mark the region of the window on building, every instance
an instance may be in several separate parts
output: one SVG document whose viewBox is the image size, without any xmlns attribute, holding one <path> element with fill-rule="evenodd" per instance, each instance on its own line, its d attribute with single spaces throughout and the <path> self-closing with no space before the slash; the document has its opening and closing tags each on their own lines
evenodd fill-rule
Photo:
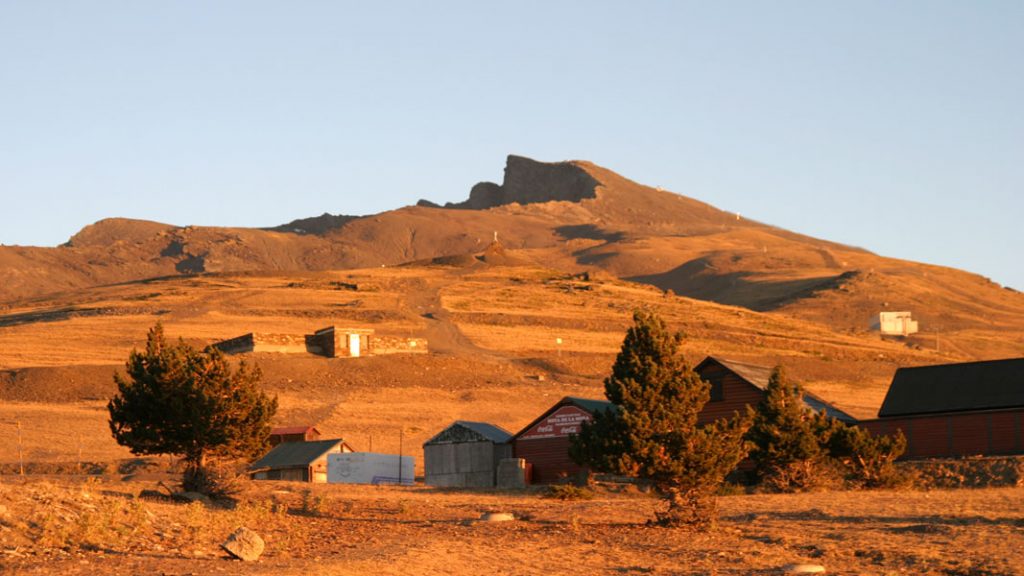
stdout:
<svg viewBox="0 0 1024 576">
<path fill-rule="evenodd" d="M 724 389 L 723 384 L 721 380 L 711 381 L 710 401 L 715 402 L 724 400 Z"/>
</svg>

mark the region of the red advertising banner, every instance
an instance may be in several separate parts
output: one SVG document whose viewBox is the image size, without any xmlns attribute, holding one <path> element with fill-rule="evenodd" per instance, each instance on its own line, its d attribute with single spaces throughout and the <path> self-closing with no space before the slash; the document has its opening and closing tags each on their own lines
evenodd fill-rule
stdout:
<svg viewBox="0 0 1024 576">
<path fill-rule="evenodd" d="M 580 433 L 582 422 L 590 421 L 593 417 L 589 413 L 575 406 L 563 406 L 537 424 L 520 437 L 520 440 L 562 437 Z"/>
</svg>

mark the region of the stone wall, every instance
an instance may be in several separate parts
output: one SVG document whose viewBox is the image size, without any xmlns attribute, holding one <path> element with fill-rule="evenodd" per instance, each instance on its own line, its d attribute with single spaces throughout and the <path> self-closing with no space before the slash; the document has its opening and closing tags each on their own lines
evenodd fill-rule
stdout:
<svg viewBox="0 0 1024 576">
<path fill-rule="evenodd" d="M 427 340 L 423 338 L 411 338 L 388 336 L 375 336 L 372 329 L 340 329 L 332 326 L 318 330 L 312 334 L 300 335 L 265 333 L 250 333 L 215 343 L 213 346 L 228 354 L 259 352 L 296 353 L 309 353 L 331 358 L 349 356 L 349 334 L 358 334 L 360 341 L 360 355 L 365 356 L 381 354 L 422 354 L 428 352 Z"/>
<path fill-rule="evenodd" d="M 249 333 L 237 337 L 221 341 L 213 344 L 213 346 L 226 354 L 235 354 L 253 352 L 255 347 L 254 337 L 254 333 Z"/>
<path fill-rule="evenodd" d="M 406 354 L 428 353 L 428 341 L 424 338 L 407 338 L 387 336 L 374 336 L 372 339 L 372 354 L 376 355 L 401 353 Z"/>
</svg>

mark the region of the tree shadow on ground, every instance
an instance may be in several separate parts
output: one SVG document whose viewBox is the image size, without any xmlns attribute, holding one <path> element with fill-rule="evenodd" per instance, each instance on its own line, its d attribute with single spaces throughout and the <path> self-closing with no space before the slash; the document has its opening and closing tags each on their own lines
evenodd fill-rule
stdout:
<svg viewBox="0 0 1024 576">
<path fill-rule="evenodd" d="M 1003 526 L 1020 528 L 1024 526 L 1024 518 L 1002 517 L 993 518 L 975 515 L 968 516 L 924 515 L 890 516 L 880 515 L 835 515 L 816 510 L 798 512 L 759 512 L 755 514 L 742 514 L 722 517 L 723 520 L 747 523 L 755 519 L 777 520 L 786 522 L 801 521 L 814 521 L 834 523 L 877 525 L 895 532 L 917 532 L 926 533 L 929 529 L 924 526 L 965 526 L 980 525 Z"/>
</svg>

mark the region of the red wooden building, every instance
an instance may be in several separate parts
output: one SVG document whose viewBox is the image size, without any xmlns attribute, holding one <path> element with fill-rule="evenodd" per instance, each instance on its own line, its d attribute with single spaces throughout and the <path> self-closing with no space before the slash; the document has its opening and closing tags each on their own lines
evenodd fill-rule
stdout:
<svg viewBox="0 0 1024 576">
<path fill-rule="evenodd" d="M 573 397 L 565 397 L 515 435 L 512 440 L 514 458 L 524 458 L 532 467 L 532 483 L 551 483 L 580 474 L 584 470 L 569 457 L 570 436 L 579 432 L 582 422 L 590 421 L 596 411 L 615 410 L 615 406 L 611 402 Z"/>
<path fill-rule="evenodd" d="M 902 429 L 908 443 L 906 458 L 953 457 L 976 455 L 1024 454 L 1024 358 L 904 368 L 896 371 L 877 419 L 861 421 L 860 425 L 877 434 L 890 434 Z"/>
<path fill-rule="evenodd" d="M 532 467 L 532 483 L 549 483 L 573 477 L 583 472 L 583 468 L 572 461 L 569 455 L 570 436 L 579 432 L 581 423 L 592 419 L 592 414 L 599 410 L 614 410 L 615 406 L 608 401 L 565 397 L 513 437 L 513 456 L 526 460 Z M 741 412 L 749 405 L 756 405 L 764 396 L 771 372 L 770 368 L 707 356 L 694 370 L 711 385 L 711 399 L 699 415 L 699 422 L 704 424 L 723 417 L 730 417 L 736 412 Z M 855 422 L 854 418 L 810 393 L 805 393 L 803 400 L 808 409 L 822 411 L 845 422 Z"/>
<path fill-rule="evenodd" d="M 287 427 L 277 427 L 272 429 L 269 436 L 269 443 L 272 448 L 280 443 L 289 442 L 312 442 L 320 439 L 321 433 L 313 426 L 291 426 Z"/>
<path fill-rule="evenodd" d="M 700 413 L 699 422 L 705 424 L 719 418 L 730 417 L 737 412 L 742 413 L 748 405 L 755 406 L 763 399 L 772 370 L 772 368 L 709 356 L 695 367 L 695 371 L 707 382 L 711 384 L 711 398 Z M 806 407 L 817 412 L 823 411 L 830 416 L 848 423 L 856 422 L 855 418 L 809 392 L 804 392 L 803 401 Z"/>
</svg>

